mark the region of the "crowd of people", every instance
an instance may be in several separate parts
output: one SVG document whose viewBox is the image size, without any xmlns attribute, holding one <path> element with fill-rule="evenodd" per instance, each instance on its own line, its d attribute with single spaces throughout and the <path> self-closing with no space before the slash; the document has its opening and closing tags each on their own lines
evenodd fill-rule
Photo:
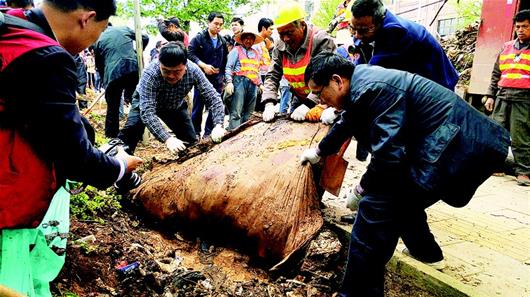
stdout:
<svg viewBox="0 0 530 297">
<path fill-rule="evenodd" d="M 370 161 L 359 184 L 354 189 L 357 214 L 353 227 L 344 279 L 338 291 L 341 296 L 384 296 L 384 268 L 401 237 L 412 257 L 438 268 L 443 265 L 443 252 L 429 230 L 425 209 L 440 200 L 458 208 L 466 205 L 479 185 L 492 174 L 502 171 L 510 144 L 515 158 L 518 185 L 530 185 L 530 151 L 529 95 L 530 85 L 530 11 L 520 11 L 514 19 L 518 39 L 506 43 L 495 67 L 486 108 L 502 126 L 473 108 L 454 93 L 458 74 L 438 42 L 423 26 L 395 15 L 378 0 L 347 0 L 339 5 L 327 32 L 309 23 L 304 8 L 297 2 L 282 3 L 275 18 L 260 18 L 257 28 L 248 28 L 242 18 L 235 17 L 230 20 L 231 35 L 221 36 L 221 30 L 225 25 L 225 15 L 212 11 L 207 18 L 207 27 L 191 38 L 176 17 L 156 20 L 162 38 L 150 53 L 150 61 L 139 76 L 134 31 L 126 26 L 112 26 L 107 20 L 117 12 L 115 0 L 44 0 L 37 9 L 29 1 L 5 10 L 0 37 L 0 55 L 3 59 L 0 71 L 0 144 L 13 150 L 2 150 L 0 168 L 5 157 L 25 169 L 29 179 L 0 175 L 19 182 L 0 195 L 0 228 L 34 228 L 39 225 L 53 195 L 69 179 L 105 188 L 113 184 L 125 191 L 139 185 L 140 181 L 134 171 L 143 161 L 133 155 L 146 127 L 157 140 L 165 144 L 169 152 L 177 154 L 205 137 L 220 143 L 227 131 L 235 130 L 257 110 L 264 122 L 272 122 L 279 114 L 288 114 L 293 121 L 321 122 L 332 127 L 317 147 L 306 150 L 300 157 L 301 164 L 314 163 L 337 152 L 344 143 L 353 137 L 357 140 L 356 158 Z M 76 104 L 76 93 L 83 94 L 86 87 L 105 92 L 107 106 L 104 133 L 118 154 L 109 155 L 94 146 L 94 132 L 87 120 L 82 117 Z M 120 107 L 123 103 L 131 106 L 125 125 L 120 129 Z M 38 78 L 32 88 L 22 87 L 29 74 Z M 147 46 L 149 37 L 142 35 L 143 48 Z M 335 39 L 329 34 L 336 29 L 341 32 Z M 40 180 L 38 188 L 28 186 Z M 279 39 L 271 39 L 275 29 Z M 20 204 L 33 207 L 13 207 Z"/>
</svg>

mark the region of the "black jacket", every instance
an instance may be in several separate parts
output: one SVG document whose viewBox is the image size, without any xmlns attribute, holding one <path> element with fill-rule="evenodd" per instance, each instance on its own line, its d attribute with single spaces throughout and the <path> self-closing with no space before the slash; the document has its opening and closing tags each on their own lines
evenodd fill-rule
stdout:
<svg viewBox="0 0 530 297">
<path fill-rule="evenodd" d="M 132 29 L 124 26 L 120 27 L 109 26 L 101 35 L 98 40 L 93 46 L 94 50 L 96 66 L 102 78 L 102 85 L 105 89 L 109 83 L 121 77 L 134 72 L 138 72 L 138 64 L 136 51 L 134 47 L 135 33 Z M 149 39 L 147 35 L 142 34 L 143 49 L 147 46 Z"/>
<path fill-rule="evenodd" d="M 220 70 L 218 74 L 212 75 L 207 75 L 208 80 L 214 85 L 214 88 L 219 89 L 222 84 L 224 77 L 224 73 L 227 61 L 228 50 L 223 36 L 218 35 L 217 47 L 213 47 L 213 43 L 207 29 L 198 33 L 191 41 L 189 45 L 189 59 L 198 65 L 201 60 L 204 64 L 208 64 Z"/>
<path fill-rule="evenodd" d="M 453 206 L 462 206 L 468 203 L 479 185 L 493 173 L 502 168 L 510 146 L 510 137 L 508 131 L 473 108 L 457 95 L 438 84 L 415 74 L 368 65 L 360 65 L 355 68 L 350 84 L 350 97 L 346 99 L 343 115 L 319 145 L 320 155 L 325 156 L 337 152 L 345 140 L 353 136 L 373 154 L 371 160 L 361 180 L 361 186 L 367 191 L 372 192 L 399 191 L 412 182 Z"/>
<path fill-rule="evenodd" d="M 49 46 L 32 51 L 19 57 L 8 65 L 0 74 L 0 97 L 6 101 L 6 110 L 0 114 L 0 120 L 2 127 L 15 128 L 32 146 L 41 158 L 54 166 L 59 184 L 63 184 L 66 178 L 77 181 L 85 182 L 100 188 L 105 188 L 111 186 L 119 176 L 120 170 L 119 160 L 107 156 L 92 145 L 87 137 L 86 131 L 76 104 L 76 90 L 78 81 L 75 63 L 71 55 L 59 46 Z M 44 17 L 38 9 L 33 9 L 31 21 L 39 25 L 49 33 L 49 37 L 54 38 Z"/>
</svg>

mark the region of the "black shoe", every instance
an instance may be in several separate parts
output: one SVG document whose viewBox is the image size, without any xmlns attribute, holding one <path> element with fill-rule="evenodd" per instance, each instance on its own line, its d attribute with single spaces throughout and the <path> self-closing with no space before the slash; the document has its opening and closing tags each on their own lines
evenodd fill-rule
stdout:
<svg viewBox="0 0 530 297">
<path fill-rule="evenodd" d="M 340 221 L 344 223 L 353 224 L 355 222 L 356 214 L 357 213 L 352 213 L 350 214 L 341 216 L 340 219 Z"/>
</svg>

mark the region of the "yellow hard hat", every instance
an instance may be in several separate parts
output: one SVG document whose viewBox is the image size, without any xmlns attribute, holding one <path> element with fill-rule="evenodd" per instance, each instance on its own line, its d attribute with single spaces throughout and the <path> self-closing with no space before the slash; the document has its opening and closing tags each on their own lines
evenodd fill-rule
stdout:
<svg viewBox="0 0 530 297">
<path fill-rule="evenodd" d="M 345 10 L 345 19 L 349 24 L 350 22 L 352 17 L 352 13 L 351 10 L 353 5 L 355 1 L 356 0 L 351 0 L 349 4 L 347 6 Z"/>
<path fill-rule="evenodd" d="M 274 28 L 282 27 L 288 24 L 300 19 L 304 19 L 306 15 L 304 8 L 297 2 L 289 1 L 281 6 L 277 15 L 274 21 Z"/>
</svg>

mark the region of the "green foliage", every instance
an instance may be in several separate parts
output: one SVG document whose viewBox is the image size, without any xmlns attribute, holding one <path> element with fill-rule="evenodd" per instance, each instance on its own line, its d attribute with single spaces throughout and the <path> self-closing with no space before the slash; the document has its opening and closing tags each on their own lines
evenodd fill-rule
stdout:
<svg viewBox="0 0 530 297">
<path fill-rule="evenodd" d="M 457 12 L 460 20 L 458 24 L 458 29 L 463 28 L 475 22 L 480 20 L 481 14 L 482 4 L 482 0 L 451 0 L 450 3 L 455 9 Z"/>
<path fill-rule="evenodd" d="M 206 25 L 209 13 L 215 11 L 223 13 L 225 20 L 225 24 L 229 21 L 238 7 L 245 5 L 250 9 L 249 12 L 255 11 L 264 4 L 270 2 L 270 0 L 261 1 L 243 0 L 216 0 L 214 1 L 208 0 L 140 0 L 141 17 L 145 17 L 154 19 L 161 18 L 166 19 L 170 17 L 178 17 L 181 21 L 181 25 L 185 30 L 189 29 L 189 22 L 193 21 L 198 23 L 202 26 Z M 134 8 L 132 0 L 128 0 L 118 4 L 118 15 L 122 15 L 130 17 L 134 16 Z"/>
<path fill-rule="evenodd" d="M 120 208 L 119 199 L 122 197 L 113 193 L 110 190 L 106 191 L 101 191 L 88 185 L 84 191 L 76 195 L 71 195 L 71 205 L 70 207 L 72 216 L 79 220 L 88 221 L 94 221 L 102 223 L 104 222 L 101 216 L 111 213 Z"/>
<path fill-rule="evenodd" d="M 311 19 L 311 23 L 322 29 L 327 29 L 329 24 L 333 17 L 336 12 L 337 6 L 345 0 L 324 0 L 320 2 L 320 7 Z"/>
</svg>

